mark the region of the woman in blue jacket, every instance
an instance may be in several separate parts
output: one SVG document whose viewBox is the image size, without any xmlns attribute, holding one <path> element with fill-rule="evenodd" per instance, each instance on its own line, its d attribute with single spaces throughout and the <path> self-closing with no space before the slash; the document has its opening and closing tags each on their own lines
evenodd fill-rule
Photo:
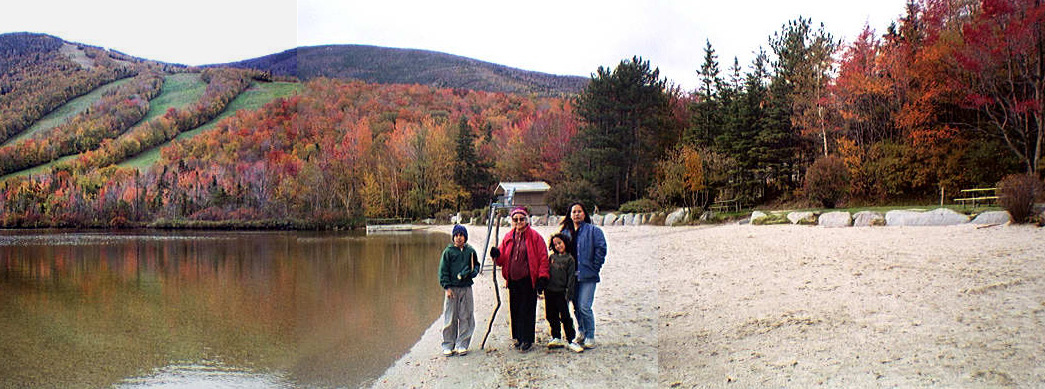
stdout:
<svg viewBox="0 0 1045 389">
<path fill-rule="evenodd" d="M 569 216 L 562 221 L 561 233 L 570 238 L 572 252 L 577 261 L 577 282 L 573 302 L 578 324 L 576 343 L 588 348 L 593 348 L 595 344 L 595 322 L 592 308 L 596 286 L 600 280 L 599 273 L 605 261 L 607 250 L 606 240 L 602 230 L 591 223 L 591 219 L 587 211 L 581 203 L 572 203 L 569 209 Z"/>
</svg>

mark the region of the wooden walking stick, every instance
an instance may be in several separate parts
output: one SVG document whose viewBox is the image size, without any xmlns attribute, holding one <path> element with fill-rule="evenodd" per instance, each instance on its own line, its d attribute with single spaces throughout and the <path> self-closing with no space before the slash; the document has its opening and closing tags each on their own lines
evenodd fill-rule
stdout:
<svg viewBox="0 0 1045 389">
<path fill-rule="evenodd" d="M 496 305 L 488 322 L 488 327 L 481 343 L 480 349 L 485 349 L 485 345 L 492 328 L 497 313 L 501 305 L 501 301 L 499 295 L 499 287 L 496 274 L 496 261 L 494 261 L 491 268 L 491 272 L 493 284 L 493 288 L 495 292 Z M 492 203 L 491 208 L 490 223 L 494 223 L 496 219 L 496 207 Z M 486 248 L 484 246 L 484 261 L 486 253 L 489 249 L 489 243 L 491 236 L 488 228 Z M 499 232 L 499 222 L 496 222 L 497 226 L 494 230 L 494 243 L 496 247 L 497 242 L 496 237 Z"/>
</svg>

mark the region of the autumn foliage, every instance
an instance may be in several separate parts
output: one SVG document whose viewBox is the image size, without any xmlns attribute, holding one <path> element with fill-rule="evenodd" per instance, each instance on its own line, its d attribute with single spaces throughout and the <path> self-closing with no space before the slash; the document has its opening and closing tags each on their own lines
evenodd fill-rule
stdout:
<svg viewBox="0 0 1045 389">
<path fill-rule="evenodd" d="M 582 198 L 606 209 L 629 203 L 705 207 L 719 199 L 737 199 L 746 206 L 804 201 L 803 195 L 824 205 L 935 202 L 972 187 L 992 187 L 1009 174 L 1022 173 L 1040 182 L 1045 162 L 1045 7 L 1036 0 L 911 0 L 900 18 L 882 34 L 868 28 L 850 41 L 836 39 L 808 18 L 786 23 L 748 67 L 736 62 L 722 72 L 710 41 L 706 45 L 699 90 L 686 93 L 659 76 L 659 69 L 637 55 L 612 69 L 600 67 L 580 95 L 564 98 L 485 92 L 418 85 L 383 85 L 319 78 L 308 82 L 298 96 L 276 100 L 255 111 L 241 111 L 187 141 L 171 139 L 216 117 L 252 83 L 267 81 L 266 73 L 209 68 L 201 74 L 209 86 L 200 101 L 141 123 L 168 70 L 94 48 L 70 46 L 38 35 L 19 40 L 18 47 L 0 46 L 7 61 L 0 70 L 0 142 L 16 136 L 62 103 L 118 79 L 134 77 L 83 112 L 52 129 L 0 147 L 0 172 L 7 174 L 78 153 L 76 160 L 55 165 L 49 173 L 0 181 L 0 226 L 121 226 L 185 221 L 214 222 L 273 220 L 273 225 L 350 226 L 367 217 L 424 218 L 451 210 L 475 209 L 488 201 L 496 181 L 548 181 L 554 208 Z M 113 164 L 163 144 L 161 160 L 148 171 L 118 168 Z"/>
</svg>

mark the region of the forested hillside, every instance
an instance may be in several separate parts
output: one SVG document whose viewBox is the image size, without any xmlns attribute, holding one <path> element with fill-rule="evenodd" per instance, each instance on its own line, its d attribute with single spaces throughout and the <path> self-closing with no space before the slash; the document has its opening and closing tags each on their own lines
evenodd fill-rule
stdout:
<svg viewBox="0 0 1045 389">
<path fill-rule="evenodd" d="M 291 76 L 306 80 L 322 77 L 360 80 L 373 83 L 390 84 L 419 84 L 437 87 L 513 93 L 536 93 L 541 95 L 554 96 L 579 93 L 589 81 L 587 77 L 563 76 L 523 70 L 453 55 L 425 50 L 401 49 L 360 45 L 329 45 L 325 46 L 302 47 L 263 57 L 218 66 L 240 67 L 266 71 L 276 76 Z"/>
<path fill-rule="evenodd" d="M 69 100 L 115 80 L 136 75 L 141 70 L 124 56 L 89 46 L 74 46 L 55 37 L 41 34 L 18 33 L 0 35 L 0 92 L 0 143 L 23 131 L 45 115 Z"/>
<path fill-rule="evenodd" d="M 219 123 L 215 129 L 165 148 L 155 168 L 141 175 L 136 169 L 108 168 L 91 170 L 57 169 L 53 174 L 8 180 L 0 188 L 4 195 L 4 226 L 59 225 L 126 225 L 157 220 L 250 221 L 264 220 L 276 227 L 288 221 L 297 226 L 352 226 L 365 216 L 402 216 L 423 217 L 442 209 L 474 207 L 472 200 L 486 201 L 478 193 L 492 189 L 495 175 L 559 181 L 559 166 L 578 124 L 567 100 L 415 86 L 390 86 L 319 79 L 309 83 L 299 96 L 274 101 L 258 111 L 241 111 Z M 467 165 L 460 157 L 463 150 L 473 150 L 479 161 L 497 160 L 496 165 L 478 167 L 486 172 L 486 181 L 472 182 L 466 180 L 483 174 L 454 175 L 455 170 Z"/>
<path fill-rule="evenodd" d="M 648 61 L 637 55 L 612 67 L 599 67 L 577 95 L 553 96 L 491 92 L 417 84 L 385 84 L 318 77 L 304 84 L 299 94 L 273 100 L 261 108 L 228 112 L 229 103 L 252 85 L 271 82 L 269 72 L 213 67 L 199 72 L 208 87 L 194 105 L 142 121 L 165 73 L 199 69 L 175 69 L 118 58 L 38 36 L 22 42 L 12 54 L 22 66 L 7 66 L 0 98 L 7 138 L 22 131 L 63 101 L 123 77 L 134 77 L 60 125 L 0 148 L 0 170 L 6 172 L 47 163 L 60 156 L 79 153 L 75 159 L 53 165 L 48 173 L 8 178 L 0 183 L 0 226 L 204 226 L 289 228 L 357 227 L 365 217 L 425 218 L 485 206 L 497 181 L 549 181 L 551 207 L 562 214 L 569 201 L 581 200 L 605 210 L 650 211 L 683 205 L 706 209 L 717 200 L 735 200 L 747 206 L 789 207 L 951 202 L 963 188 L 991 188 L 1020 178 L 1031 195 L 1045 169 L 1045 39 L 1041 34 L 1045 7 L 1030 0 L 977 2 L 911 1 L 902 17 L 883 34 L 868 30 L 846 45 L 812 20 L 800 18 L 783 25 L 749 66 L 733 62 L 723 71 L 711 42 L 705 43 L 703 64 L 695 65 L 701 84 L 695 91 L 680 91 Z M 162 156 L 149 168 L 119 167 L 120 163 L 158 147 Z M 268 69 L 301 68 L 301 57 L 283 54 L 268 58 Z M 346 68 L 318 61 L 312 64 L 336 73 Z M 402 74 L 423 73 L 425 68 L 403 67 Z M 208 131 L 199 126 L 227 114 Z M 189 131 L 194 137 L 171 141 Z"/>
</svg>

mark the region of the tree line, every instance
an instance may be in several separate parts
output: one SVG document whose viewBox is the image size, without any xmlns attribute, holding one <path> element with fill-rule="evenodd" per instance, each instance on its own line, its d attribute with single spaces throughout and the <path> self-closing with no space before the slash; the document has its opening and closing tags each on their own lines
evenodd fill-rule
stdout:
<svg viewBox="0 0 1045 389">
<path fill-rule="evenodd" d="M 381 85 L 326 79 L 309 81 L 299 96 L 277 100 L 254 112 L 239 111 L 210 131 L 163 148 L 161 161 L 145 173 L 93 162 L 91 169 L 56 169 L 49 174 L 6 181 L 0 185 L 0 224 L 5 226 L 70 225 L 117 226 L 149 223 L 269 221 L 269 226 L 353 226 L 366 217 L 424 217 L 485 206 L 497 182 L 542 180 L 551 183 L 550 205 L 562 214 L 569 201 L 582 200 L 605 209 L 653 209 L 682 205 L 706 208 L 716 200 L 735 199 L 747 205 L 932 202 L 972 186 L 993 186 L 1010 173 L 1041 174 L 1043 61 L 1042 6 L 1031 0 L 986 0 L 979 3 L 953 0 L 909 1 L 904 15 L 880 35 L 868 28 L 847 45 L 807 18 L 786 22 L 746 68 L 735 59 L 724 71 L 710 42 L 704 42 L 704 62 L 694 70 L 700 81 L 697 91 L 684 91 L 660 76 L 658 69 L 638 55 L 597 71 L 578 97 L 556 98 L 437 88 L 419 85 Z M 177 123 L 181 114 L 174 112 L 157 123 Z"/>
<path fill-rule="evenodd" d="M 704 47 L 704 62 L 697 71 L 701 85 L 692 94 L 680 93 L 639 57 L 623 61 L 613 70 L 600 68 L 577 104 L 584 125 L 577 139 L 578 156 L 567 172 L 572 192 L 566 197 L 588 198 L 610 208 L 630 202 L 648 206 L 685 205 L 707 207 L 716 199 L 738 199 L 748 205 L 806 202 L 869 204 L 935 201 L 969 187 L 994 187 L 1006 174 L 1025 173 L 1040 178 L 1042 169 L 1045 39 L 1042 34 L 1043 6 L 1034 0 L 988 0 L 977 2 L 951 0 L 911 1 L 906 5 L 906 14 L 879 36 L 868 27 L 848 46 L 808 19 L 792 20 L 769 39 L 769 51 L 761 50 L 745 72 L 735 59 L 724 72 L 710 41 Z"/>
</svg>

